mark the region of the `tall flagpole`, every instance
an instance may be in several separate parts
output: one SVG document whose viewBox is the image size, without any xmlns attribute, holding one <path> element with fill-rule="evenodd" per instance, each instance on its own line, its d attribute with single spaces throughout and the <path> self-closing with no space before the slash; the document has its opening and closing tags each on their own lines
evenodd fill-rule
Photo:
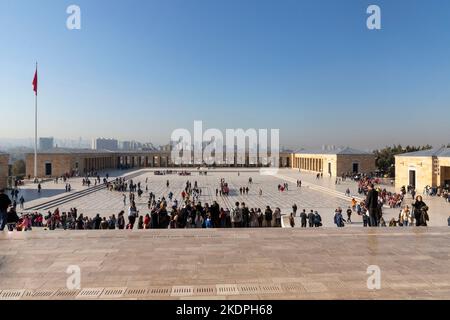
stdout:
<svg viewBox="0 0 450 320">
<path fill-rule="evenodd" d="M 34 179 L 36 182 L 37 178 L 37 100 L 38 90 L 36 90 L 35 95 L 35 136 L 34 155 Z M 38 64 L 36 61 L 36 75 L 37 73 Z"/>
</svg>

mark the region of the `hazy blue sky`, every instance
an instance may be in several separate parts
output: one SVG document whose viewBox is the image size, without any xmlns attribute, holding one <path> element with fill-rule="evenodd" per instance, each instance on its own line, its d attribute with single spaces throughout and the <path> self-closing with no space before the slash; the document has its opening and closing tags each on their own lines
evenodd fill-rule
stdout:
<svg viewBox="0 0 450 320">
<path fill-rule="evenodd" d="M 298 147 L 331 144 L 370 148 L 394 143 L 411 144 L 438 144 L 450 142 L 450 0 L 371 1 L 355 0 L 276 0 L 160 0 L 156 1 L 44 0 L 38 1 L 0 0 L 0 138 L 32 137 L 34 133 L 34 98 L 31 86 L 35 61 L 39 60 L 39 107 L 40 135 L 70 138 L 103 136 L 166 143 L 173 129 L 183 127 L 192 130 L 194 120 L 203 120 L 206 127 L 229 128 L 280 128 L 282 145 Z M 80 5 L 82 13 L 82 30 L 70 32 L 66 27 L 66 7 L 71 4 Z M 369 31 L 366 26 L 368 4 L 378 4 L 382 11 L 382 31 Z"/>
</svg>

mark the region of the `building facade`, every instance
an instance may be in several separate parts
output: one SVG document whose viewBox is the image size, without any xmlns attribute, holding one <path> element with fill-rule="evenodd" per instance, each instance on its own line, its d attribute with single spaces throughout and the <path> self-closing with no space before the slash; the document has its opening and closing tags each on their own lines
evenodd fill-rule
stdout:
<svg viewBox="0 0 450 320">
<path fill-rule="evenodd" d="M 371 153 L 350 148 L 339 148 L 341 149 L 325 150 L 300 150 L 293 153 L 291 161 L 293 169 L 297 169 L 300 171 L 319 173 L 330 176 L 341 176 L 345 174 L 351 174 L 362 173 L 367 174 L 374 173 L 376 169 L 375 160 L 375 155 Z"/>
<path fill-rule="evenodd" d="M 6 188 L 7 186 L 7 182 L 9 171 L 9 155 L 5 153 L 0 152 L 0 189 Z"/>
<path fill-rule="evenodd" d="M 40 137 L 39 140 L 39 150 L 45 151 L 46 150 L 52 150 L 54 147 L 54 138 L 52 137 Z"/>
<path fill-rule="evenodd" d="M 411 186 L 421 191 L 427 186 L 434 187 L 444 187 L 449 188 L 450 184 L 450 148 L 444 148 L 440 148 L 396 155 L 395 158 L 395 186 L 398 191 L 404 186 Z"/>
<path fill-rule="evenodd" d="M 102 150 L 80 149 L 60 149 L 56 148 L 49 151 L 40 151 L 37 155 L 37 175 L 39 178 L 50 177 L 57 177 L 65 175 L 76 176 L 84 175 L 91 171 L 126 168 L 161 168 L 184 167 L 197 167 L 200 165 L 193 162 L 189 164 L 177 165 L 172 162 L 171 152 L 159 150 L 141 151 L 116 151 Z M 215 164 L 219 167 L 261 167 L 264 162 L 262 158 L 255 157 L 254 162 L 249 154 L 245 154 L 245 159 L 240 159 L 236 155 L 227 164 L 224 157 L 224 162 L 220 164 Z M 26 176 L 34 177 L 34 153 L 30 153 L 26 155 Z M 291 153 L 279 153 L 279 167 L 291 167 Z M 241 165 L 239 161 L 243 162 Z"/>
<path fill-rule="evenodd" d="M 95 150 L 108 150 L 113 151 L 118 150 L 118 140 L 114 139 L 97 138 L 92 140 L 92 149 Z"/>
</svg>

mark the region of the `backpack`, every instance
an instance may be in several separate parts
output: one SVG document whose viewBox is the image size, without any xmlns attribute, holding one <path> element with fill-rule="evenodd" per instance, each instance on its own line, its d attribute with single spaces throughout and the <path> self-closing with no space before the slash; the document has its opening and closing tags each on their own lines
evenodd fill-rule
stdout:
<svg viewBox="0 0 450 320">
<path fill-rule="evenodd" d="M 321 221 L 321 217 L 319 215 L 315 215 L 314 218 L 314 223 L 318 225 L 319 225 Z"/>
</svg>

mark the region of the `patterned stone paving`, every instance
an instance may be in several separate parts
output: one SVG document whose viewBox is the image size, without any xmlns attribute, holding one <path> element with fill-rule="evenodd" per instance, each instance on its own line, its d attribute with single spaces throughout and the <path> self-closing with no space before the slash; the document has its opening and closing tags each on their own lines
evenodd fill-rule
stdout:
<svg viewBox="0 0 450 320">
<path fill-rule="evenodd" d="M 281 208 L 283 214 L 289 215 L 292 204 L 296 203 L 300 209 L 304 208 L 308 210 L 312 209 L 317 210 L 321 213 L 327 213 L 332 214 L 337 206 L 348 207 L 349 199 L 331 194 L 325 194 L 307 187 L 297 188 L 294 182 L 289 184 L 289 191 L 278 192 L 277 185 L 286 181 L 276 177 L 261 175 L 257 172 L 242 171 L 238 177 L 237 172 L 209 172 L 207 176 L 201 176 L 195 173 L 191 176 L 168 175 L 158 176 L 148 171 L 144 171 L 141 175 L 134 179 L 135 183 L 140 182 L 144 191 L 147 184 L 149 192 L 153 192 L 158 197 L 163 195 L 167 198 L 169 191 L 174 192 L 174 198 L 181 199 L 181 193 L 185 186 L 186 181 L 197 182 L 202 191 L 200 202 L 212 204 L 216 200 L 221 207 L 231 209 L 236 201 L 244 202 L 250 207 L 257 207 L 264 209 L 266 205 L 270 205 L 273 209 L 277 206 Z M 79 212 L 92 217 L 97 213 L 106 216 L 128 209 L 128 193 L 124 193 L 127 197 L 127 206 L 123 205 L 123 193 L 103 190 L 58 206 L 60 210 L 66 211 L 75 206 Z M 230 195 L 227 197 L 215 196 L 215 189 L 219 187 L 220 178 L 225 178 L 231 189 Z M 139 199 L 136 195 L 136 203 L 141 215 L 147 213 L 148 192 Z M 248 195 L 239 195 L 239 188 L 249 186 L 250 190 Z M 254 180 L 252 185 L 247 184 L 250 176 Z M 166 180 L 170 180 L 170 187 L 166 187 Z M 259 196 L 259 188 L 263 189 L 263 195 Z M 331 217 L 326 224 L 332 225 Z M 148 184 L 144 183 L 148 177 Z"/>
<path fill-rule="evenodd" d="M 324 228 L 319 230 L 283 229 L 206 230 L 92 231 L 43 231 L 4 233 L 0 234 L 0 300 L 7 299 L 196 299 L 203 298 L 226 299 L 450 299 L 450 229 L 443 227 L 424 228 L 382 228 L 369 230 L 362 228 Z M 67 290 L 66 285 L 67 276 L 66 271 L 69 264 L 81 267 L 81 290 Z M 381 271 L 381 290 L 371 290 L 367 288 L 367 269 L 369 265 L 378 265 Z"/>
<path fill-rule="evenodd" d="M 112 177 L 126 175 L 138 175 L 134 180 L 141 183 L 145 191 L 145 179 L 148 178 L 148 189 L 158 196 L 165 195 L 172 191 L 178 200 L 187 179 L 192 182 L 197 181 L 202 190 L 202 195 L 200 199 L 203 203 L 216 201 L 224 208 L 231 208 L 236 201 L 245 202 L 248 206 L 263 208 L 267 205 L 280 207 L 283 215 L 288 215 L 291 211 L 292 204 L 296 203 L 299 209 L 316 210 L 322 215 L 324 226 L 333 226 L 333 219 L 334 209 L 339 206 L 346 208 L 351 200 L 343 194 L 348 187 L 354 197 L 358 197 L 356 183 L 348 180 L 336 185 L 335 178 L 328 178 L 316 179 L 314 174 L 288 169 L 280 169 L 276 176 L 270 176 L 260 175 L 257 170 L 241 169 L 239 177 L 235 169 L 224 169 L 210 170 L 207 176 L 200 176 L 195 171 L 192 176 L 181 176 L 175 175 L 155 176 L 152 170 L 143 170 L 135 171 L 114 171 L 109 173 Z M 103 216 L 115 215 L 121 210 L 127 210 L 128 206 L 124 206 L 122 193 L 103 190 L 57 206 L 63 211 L 67 211 L 73 207 L 77 207 L 79 212 L 92 217 L 99 212 Z M 26 207 L 38 204 L 67 195 L 61 189 L 65 185 L 48 182 L 43 185 L 43 193 L 40 197 L 36 196 L 35 184 L 27 185 L 22 188 L 26 200 L 34 199 L 30 202 L 27 202 Z M 430 226 L 446 226 L 448 216 L 450 216 L 450 203 L 446 203 L 440 198 L 424 196 L 424 200 L 430 207 Z M 215 197 L 215 190 L 219 183 L 220 178 L 225 178 L 234 189 L 229 197 Z M 137 199 L 137 205 L 141 214 L 147 213 L 147 206 L 148 194 L 144 194 L 141 199 Z M 399 209 L 384 209 L 384 217 L 387 222 L 393 217 L 398 217 Z M 253 183 L 250 187 L 249 195 L 240 195 L 238 189 L 242 186 L 248 186 L 248 177 L 253 177 Z M 83 190 L 87 187 L 81 187 L 81 178 L 73 178 L 70 182 L 74 190 Z M 277 191 L 277 185 L 284 182 L 289 182 L 289 191 L 281 193 Z M 362 226 L 362 220 L 359 216 L 353 215 L 353 224 L 347 226 Z M 296 188 L 295 182 L 298 178 L 303 181 L 303 188 Z M 381 187 L 392 190 L 392 186 L 385 184 Z M 170 180 L 170 188 L 166 188 L 166 179 Z M 409 204 L 413 201 L 407 197 L 405 204 Z M 259 197 L 259 188 L 263 189 L 263 195 Z M 299 220 L 296 227 L 300 225 Z"/>
</svg>

